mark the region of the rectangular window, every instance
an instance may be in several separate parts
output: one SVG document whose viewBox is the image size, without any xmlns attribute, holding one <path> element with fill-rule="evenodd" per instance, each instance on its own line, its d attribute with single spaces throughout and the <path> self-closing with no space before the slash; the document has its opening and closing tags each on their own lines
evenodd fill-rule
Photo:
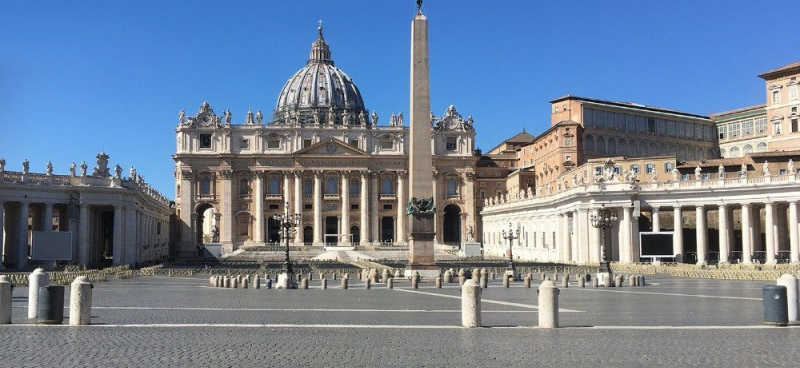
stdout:
<svg viewBox="0 0 800 368">
<path fill-rule="evenodd" d="M 745 136 L 749 136 L 753 134 L 753 120 L 748 119 L 742 122 L 742 135 Z"/>
<path fill-rule="evenodd" d="M 787 174 L 787 170 L 785 169 L 779 169 L 779 175 L 785 175 Z"/>
<path fill-rule="evenodd" d="M 740 124 L 738 123 L 734 123 L 729 125 L 729 135 L 731 139 L 736 138 L 740 136 Z"/>
<path fill-rule="evenodd" d="M 303 139 L 303 142 L 302 147 L 304 148 L 308 147 L 312 145 L 312 140 L 310 139 Z"/>
<path fill-rule="evenodd" d="M 349 187 L 350 195 L 353 196 L 358 196 L 360 192 L 360 183 L 357 181 L 352 181 L 349 183 Z"/>
<path fill-rule="evenodd" d="M 210 149 L 212 143 L 211 134 L 200 134 L 199 137 L 199 148 L 208 149 Z"/>
<path fill-rule="evenodd" d="M 304 209 L 307 210 L 311 210 L 313 208 L 312 205 L 313 204 L 308 203 L 310 204 L 304 204 Z M 277 205 L 276 206 L 277 208 Z"/>
<path fill-rule="evenodd" d="M 724 140 L 727 139 L 727 125 L 720 125 L 717 127 L 718 133 L 718 135 L 720 140 Z"/>
<path fill-rule="evenodd" d="M 640 170 L 640 166 L 638 164 L 634 164 L 630 166 L 630 170 L 634 173 L 637 174 L 639 174 Z"/>
<path fill-rule="evenodd" d="M 565 162 L 569 162 L 573 161 L 571 159 L 571 155 L 567 154 L 566 156 L 565 154 Z"/>
<path fill-rule="evenodd" d="M 791 130 L 793 133 L 798 132 L 798 119 L 794 118 L 796 119 L 791 119 Z"/>
<path fill-rule="evenodd" d="M 304 180 L 303 183 L 303 190 L 304 196 L 308 197 L 312 196 L 313 192 L 313 184 L 311 180 Z"/>
<path fill-rule="evenodd" d="M 281 194 L 280 189 L 280 179 L 277 177 L 270 177 L 268 180 L 268 194 L 274 195 L 278 195 Z"/>
<path fill-rule="evenodd" d="M 203 195 L 209 195 L 211 191 L 210 189 L 211 187 L 211 180 L 207 178 L 205 178 L 200 181 L 200 194 Z"/>
<path fill-rule="evenodd" d="M 280 146 L 280 139 L 277 137 L 271 136 L 267 138 L 267 148 L 270 149 L 278 149 Z"/>
<path fill-rule="evenodd" d="M 766 117 L 755 118 L 755 130 L 756 134 L 766 134 L 767 125 L 766 124 Z"/>
<path fill-rule="evenodd" d="M 448 179 L 447 184 L 447 195 L 450 196 L 457 196 L 458 192 L 458 181 L 455 179 Z"/>
<path fill-rule="evenodd" d="M 249 144 L 249 139 L 243 138 L 242 138 L 240 142 L 240 149 L 243 150 L 248 150 L 250 145 Z"/>
<path fill-rule="evenodd" d="M 270 210 L 277 210 L 281 207 L 277 204 L 270 204 L 269 207 Z M 311 205 L 310 204 L 308 205 L 309 209 L 311 209 Z"/>
<path fill-rule="evenodd" d="M 595 166 L 594 169 L 594 175 L 597 176 L 603 175 L 602 174 L 602 170 L 604 169 L 600 166 Z"/>
<path fill-rule="evenodd" d="M 358 148 L 359 146 L 359 140 L 357 139 L 351 139 L 350 138 L 349 143 L 352 147 Z"/>
<path fill-rule="evenodd" d="M 614 169 L 614 173 L 618 175 L 621 173 L 621 167 L 619 166 L 615 166 Z"/>
<path fill-rule="evenodd" d="M 384 210 L 390 210 L 392 209 L 392 205 L 390 204 L 384 204 L 383 207 Z"/>
<path fill-rule="evenodd" d="M 773 123 L 773 135 L 781 135 L 782 133 L 782 127 L 780 121 L 777 121 Z"/>
<path fill-rule="evenodd" d="M 564 140 L 564 146 L 572 146 L 572 137 L 565 137 Z"/>
<path fill-rule="evenodd" d="M 647 132 L 651 134 L 655 134 L 656 130 L 656 126 L 655 119 L 653 118 L 648 118 L 647 121 L 647 125 L 648 129 Z"/>
<path fill-rule="evenodd" d="M 789 93 L 791 101 L 792 100 L 796 100 L 800 98 L 800 96 L 798 96 L 798 86 L 796 83 L 795 85 L 791 85 L 789 88 Z"/>
<path fill-rule="evenodd" d="M 780 90 L 773 90 L 772 93 L 772 104 L 779 104 L 780 102 Z"/>
<path fill-rule="evenodd" d="M 456 151 L 457 147 L 457 138 L 455 137 L 448 137 L 446 143 L 446 149 L 449 151 Z"/>
<path fill-rule="evenodd" d="M 674 166 L 673 167 L 673 163 L 670 162 L 666 162 L 664 165 L 664 169 L 665 173 L 670 173 L 672 170 Z"/>
<path fill-rule="evenodd" d="M 647 163 L 649 164 L 646 164 L 646 173 L 649 174 L 654 174 L 655 172 L 655 165 L 651 163 Z"/>
<path fill-rule="evenodd" d="M 245 195 L 250 193 L 249 181 L 246 179 L 241 179 L 239 189 L 240 195 Z"/>
</svg>

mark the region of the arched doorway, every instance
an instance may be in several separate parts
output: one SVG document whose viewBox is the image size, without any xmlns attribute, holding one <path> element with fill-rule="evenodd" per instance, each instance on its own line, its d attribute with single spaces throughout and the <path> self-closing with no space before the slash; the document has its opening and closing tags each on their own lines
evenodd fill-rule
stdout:
<svg viewBox="0 0 800 368">
<path fill-rule="evenodd" d="M 200 244 L 211 243 L 219 242 L 219 230 L 216 217 L 216 212 L 211 204 L 205 203 L 197 207 L 196 212 L 196 221 L 195 225 L 196 235 L 196 243 Z"/>
<path fill-rule="evenodd" d="M 460 244 L 461 240 L 461 210 L 456 204 L 449 204 L 444 209 L 443 234 L 443 242 L 446 244 L 453 244 L 455 245 Z"/>
</svg>

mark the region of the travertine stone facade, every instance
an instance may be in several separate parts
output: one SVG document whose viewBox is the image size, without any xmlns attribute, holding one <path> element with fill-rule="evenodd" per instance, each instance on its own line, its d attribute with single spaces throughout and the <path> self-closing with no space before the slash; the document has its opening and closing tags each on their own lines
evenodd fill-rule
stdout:
<svg viewBox="0 0 800 368">
<path fill-rule="evenodd" d="M 765 82 L 767 99 L 766 106 L 766 115 L 769 134 L 769 140 L 767 144 L 768 151 L 794 150 L 800 147 L 800 116 L 798 110 L 800 106 L 800 61 L 771 70 L 759 75 Z"/>
</svg>

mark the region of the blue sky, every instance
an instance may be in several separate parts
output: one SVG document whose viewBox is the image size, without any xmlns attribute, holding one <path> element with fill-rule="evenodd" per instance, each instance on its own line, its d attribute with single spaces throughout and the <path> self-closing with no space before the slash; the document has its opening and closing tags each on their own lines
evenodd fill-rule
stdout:
<svg viewBox="0 0 800 368">
<path fill-rule="evenodd" d="M 133 162 L 148 181 L 171 198 L 173 191 L 174 130 L 179 109 L 194 113 L 206 98 L 219 114 L 228 106 L 238 122 L 249 108 L 271 111 L 283 82 L 305 63 L 318 18 L 323 20 L 334 61 L 357 82 L 369 110 L 377 110 L 384 119 L 394 111 L 408 111 L 409 32 L 414 0 L 186 1 L 30 1 L 4 0 L 0 7 L 0 157 L 6 158 L 8 170 L 20 170 L 22 158 L 30 158 L 33 171 L 42 172 L 47 160 L 52 160 L 58 173 L 66 173 L 70 162 L 85 160 L 92 167 L 95 153 L 104 150 L 112 155 L 111 162 L 127 168 Z M 567 94 L 636 102 L 705 114 L 765 102 L 763 84 L 756 74 L 800 59 L 800 33 L 793 17 L 800 12 L 799 1 L 772 1 L 767 9 L 758 1 L 577 1 L 555 2 L 525 1 L 426 0 L 424 9 L 430 21 L 432 105 L 437 116 L 450 104 L 475 117 L 478 146 L 485 150 L 522 129 L 538 134 L 549 126 L 549 100 Z"/>
</svg>

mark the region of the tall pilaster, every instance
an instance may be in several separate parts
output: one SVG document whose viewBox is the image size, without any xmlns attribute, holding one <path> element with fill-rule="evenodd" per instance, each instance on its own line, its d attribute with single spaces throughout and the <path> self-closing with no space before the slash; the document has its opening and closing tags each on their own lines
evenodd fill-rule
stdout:
<svg viewBox="0 0 800 368">
<path fill-rule="evenodd" d="M 380 190 L 379 187 L 379 179 L 380 175 L 376 172 L 370 172 L 370 198 L 371 224 L 370 228 L 371 232 L 371 241 L 376 244 L 380 243 L 380 223 L 381 209 L 379 208 L 380 204 L 378 199 Z"/>
<path fill-rule="evenodd" d="M 351 242 L 350 229 L 350 209 L 349 174 L 346 170 L 341 173 L 341 186 L 340 190 L 341 194 L 341 229 L 340 234 L 342 234 L 340 241 L 345 246 L 350 246 Z"/>
<path fill-rule="evenodd" d="M 597 264 L 602 260 L 600 243 L 604 240 L 600 238 L 605 234 L 600 229 L 590 225 L 589 212 L 587 209 L 579 209 L 578 214 L 579 232 L 578 236 L 579 242 L 579 247 L 587 247 L 588 256 L 587 263 Z M 588 238 L 585 242 L 581 243 L 587 236 L 582 234 L 588 234 Z"/>
<path fill-rule="evenodd" d="M 777 263 L 776 257 L 777 249 L 777 244 L 776 240 L 777 236 L 777 223 L 775 220 L 776 215 L 775 212 L 775 205 L 771 202 L 767 202 L 765 205 L 765 241 L 766 263 L 769 264 L 773 264 Z"/>
<path fill-rule="evenodd" d="M 123 263 L 124 257 L 123 223 L 124 220 L 123 215 L 123 207 L 120 205 L 114 205 L 113 226 L 113 231 L 112 242 L 113 246 L 112 251 L 112 263 L 115 265 L 119 265 Z"/>
<path fill-rule="evenodd" d="M 360 214 L 360 221 L 359 225 L 360 233 L 359 239 L 361 244 L 367 244 L 369 241 L 369 205 L 368 201 L 369 185 L 367 174 L 367 172 L 360 172 L 360 202 L 359 206 Z"/>
<path fill-rule="evenodd" d="M 432 199 L 432 177 L 431 122 L 428 43 L 427 20 L 420 10 L 412 21 L 411 38 L 410 103 L 410 130 L 409 177 L 410 186 L 409 193 L 411 198 L 422 199 Z M 411 214 L 411 235 L 409 243 L 409 267 L 434 266 L 434 255 L 433 238 L 435 233 L 433 225 L 433 216 Z"/>
<path fill-rule="evenodd" d="M 314 246 L 323 246 L 322 231 L 322 194 L 321 171 L 314 171 L 313 184 L 313 235 L 314 241 L 313 239 Z"/>
<path fill-rule="evenodd" d="M 707 248 L 707 226 L 705 210 L 702 204 L 695 207 L 696 217 L 696 244 L 697 264 L 701 265 L 706 264 Z"/>
<path fill-rule="evenodd" d="M 660 232 L 661 230 L 660 212 L 660 208 L 658 207 L 653 207 L 652 210 L 652 231 L 655 232 Z"/>
<path fill-rule="evenodd" d="M 179 214 L 180 218 L 179 225 L 181 244 L 180 251 L 190 253 L 196 241 L 201 243 L 202 239 L 194 239 L 196 232 L 194 232 L 195 220 L 192 201 L 194 188 L 193 175 L 191 171 L 187 170 L 181 170 L 180 177 L 179 193 L 175 194 L 180 197 L 179 210 Z"/>
<path fill-rule="evenodd" d="M 296 208 L 293 208 L 294 206 L 291 200 L 292 190 L 292 180 L 294 176 L 291 171 L 284 171 L 283 174 L 283 205 L 288 207 L 288 213 L 291 214 L 296 212 Z"/>
<path fill-rule="evenodd" d="M 82 265 L 89 265 L 90 237 L 91 237 L 89 219 L 89 205 L 81 202 L 79 213 L 79 243 L 78 247 L 79 263 Z"/>
<path fill-rule="evenodd" d="M 258 243 L 264 242 L 264 211 L 263 207 L 264 201 L 264 188 L 263 173 L 259 172 L 255 172 L 254 175 L 255 179 L 254 182 L 255 188 L 254 199 L 255 203 L 254 208 L 254 223 L 253 240 Z"/>
<path fill-rule="evenodd" d="M 23 200 L 20 204 L 20 210 L 18 236 L 17 235 L 18 242 L 16 254 L 17 254 L 17 267 L 20 271 L 27 267 L 28 263 L 28 257 L 29 247 L 28 243 L 29 237 L 28 225 L 29 209 L 29 203 Z"/>
<path fill-rule="evenodd" d="M 561 256 L 560 258 L 562 262 L 568 263 L 572 263 L 573 257 L 570 241 L 569 243 L 569 233 L 568 224 L 569 218 L 566 213 L 562 213 L 558 215 L 559 222 L 558 223 L 558 239 Z"/>
<path fill-rule="evenodd" d="M 620 223 L 620 244 L 619 248 L 620 260 L 621 263 L 632 263 L 634 260 L 634 247 L 632 235 L 632 223 L 633 219 L 632 212 L 632 207 L 627 206 L 622 208 L 623 212 L 622 219 Z"/>
<path fill-rule="evenodd" d="M 434 203 L 440 203 L 440 189 L 439 181 L 441 177 L 438 171 L 434 169 L 432 173 L 432 196 L 434 200 Z M 441 238 L 442 231 L 441 227 L 442 225 L 438 214 L 441 209 L 437 207 L 437 213 L 434 217 L 433 221 L 434 223 L 434 233 L 435 231 L 434 240 L 435 243 L 442 243 L 442 236 Z"/>
<path fill-rule="evenodd" d="M 752 263 L 753 241 L 754 232 L 752 220 L 752 210 L 749 204 L 742 204 L 741 209 L 742 248 L 741 263 L 748 264 Z"/>
<path fill-rule="evenodd" d="M 302 216 L 304 207 L 302 193 L 303 179 L 302 172 L 298 171 L 294 171 L 294 211 Z M 302 222 L 295 233 L 295 237 L 294 242 L 298 245 L 303 244 L 304 241 L 303 236 L 304 223 L 308 220 L 302 217 Z"/>
<path fill-rule="evenodd" d="M 397 238 L 396 242 L 401 243 L 406 243 L 406 227 L 407 229 L 406 220 L 407 217 L 406 212 L 406 203 L 408 202 L 405 196 L 406 185 L 405 180 L 406 172 L 401 171 L 397 173 Z"/>
<path fill-rule="evenodd" d="M 676 256 L 676 261 L 681 262 L 684 258 L 683 244 L 682 211 L 681 207 L 677 205 L 673 207 L 673 252 Z"/>
<path fill-rule="evenodd" d="M 220 237 L 224 253 L 229 253 L 233 252 L 234 228 L 233 203 L 232 180 L 232 176 L 233 174 L 231 170 L 220 171 L 221 181 L 221 190 L 222 212 Z"/>
<path fill-rule="evenodd" d="M 719 263 L 729 263 L 730 245 L 729 214 L 727 205 L 723 204 L 718 206 L 718 228 L 719 250 Z"/>
</svg>

